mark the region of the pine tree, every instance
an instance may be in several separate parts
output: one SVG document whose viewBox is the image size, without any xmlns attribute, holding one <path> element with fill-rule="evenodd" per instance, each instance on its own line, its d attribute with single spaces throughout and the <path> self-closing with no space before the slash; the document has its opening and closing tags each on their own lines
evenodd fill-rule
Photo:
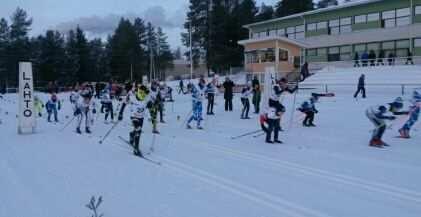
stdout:
<svg viewBox="0 0 421 217">
<path fill-rule="evenodd" d="M 182 54 L 181 49 L 182 48 L 178 47 L 177 48 L 174 52 L 173 56 L 175 57 L 173 58 L 177 60 L 182 59 Z"/>
<path fill-rule="evenodd" d="M 214 71 L 218 73 L 228 69 L 229 65 L 227 60 L 227 56 L 231 54 L 227 53 L 229 44 L 228 41 L 228 30 L 233 31 L 230 29 L 228 29 L 228 12 L 226 8 L 223 4 L 223 0 L 214 0 L 212 10 L 211 16 L 212 18 L 210 27 L 211 27 L 210 41 L 211 48 L 210 46 L 211 53 L 209 53 L 209 60 L 208 62 L 212 69 Z"/>
<path fill-rule="evenodd" d="M 10 38 L 9 39 L 10 34 L 10 30 L 6 19 L 2 18 L 0 20 L 0 80 L 5 81 L 6 79 L 5 72 L 6 74 L 6 70 L 7 64 L 6 66 L 7 60 L 7 47 L 9 46 Z M 5 84 L 0 83 L 0 90 Z"/>
<path fill-rule="evenodd" d="M 27 12 L 18 7 L 11 17 L 10 36 L 10 42 L 7 51 L 7 58 L 6 65 L 7 71 L 6 75 L 8 80 L 13 84 L 17 85 L 18 75 L 18 63 L 21 61 L 30 61 L 30 53 L 31 55 L 30 43 L 28 35 L 32 22 L 32 18 L 28 18 Z"/>
<path fill-rule="evenodd" d="M 210 44 L 209 46 L 210 41 L 211 27 L 210 29 L 211 15 L 210 17 L 211 0 L 190 0 L 189 10 L 187 13 L 187 18 L 184 27 L 186 31 L 185 33 L 182 33 L 182 41 L 185 46 L 189 48 L 185 55 L 190 59 L 190 27 L 191 25 L 192 45 L 192 56 L 194 68 L 198 66 L 201 59 L 204 59 L 207 64 L 207 68 L 209 69 L 209 59 L 211 51 Z"/>
<path fill-rule="evenodd" d="M 157 34 L 155 31 L 155 27 L 149 22 L 147 23 L 146 32 L 146 39 L 148 46 L 147 52 L 148 54 L 148 63 L 149 75 L 149 79 L 156 79 L 157 75 L 156 64 L 156 60 L 158 48 Z"/>
<path fill-rule="evenodd" d="M 77 77 L 77 73 L 80 67 L 79 64 L 79 59 L 78 50 L 76 42 L 76 35 L 74 31 L 75 30 L 70 30 L 67 35 L 67 38 L 65 48 L 65 54 L 66 58 L 64 63 L 65 67 L 65 77 L 67 81 L 74 82 L 78 80 Z"/>
<path fill-rule="evenodd" d="M 76 70 L 76 75 L 79 81 L 83 82 L 96 80 L 94 76 L 89 71 L 89 64 L 90 66 L 89 57 L 89 53 L 90 53 L 88 45 L 88 41 L 82 29 L 78 26 L 75 33 L 76 37 L 76 46 L 78 61 L 78 65 L 79 67 L 77 71 Z"/>
<path fill-rule="evenodd" d="M 274 12 L 275 14 L 273 7 L 269 5 L 269 6 L 262 3 L 262 5 L 260 6 L 258 14 L 256 16 L 255 21 L 258 22 L 259 22 L 271 19 L 274 17 Z"/>
<path fill-rule="evenodd" d="M 165 80 L 166 78 L 166 70 L 173 67 L 173 62 L 174 58 L 169 45 L 167 41 L 167 37 L 168 38 L 162 30 L 162 28 L 158 27 L 157 30 L 156 34 L 157 38 L 157 48 L 158 48 L 156 61 L 157 65 L 157 69 L 159 76 L 160 80 Z"/>
<path fill-rule="evenodd" d="M 276 4 L 275 9 L 275 16 L 278 17 L 282 17 L 286 16 L 303 12 L 309 11 L 314 9 L 314 4 L 312 0 L 281 0 Z"/>
<path fill-rule="evenodd" d="M 32 48 L 38 48 L 39 50 L 36 55 L 36 61 L 38 70 L 42 81 L 55 81 L 60 79 L 64 73 L 63 70 L 63 63 L 65 59 L 64 40 L 63 36 L 59 32 L 51 30 L 48 30 L 44 36 L 39 36 L 36 41 L 38 42 L 31 43 L 35 46 Z"/>
</svg>

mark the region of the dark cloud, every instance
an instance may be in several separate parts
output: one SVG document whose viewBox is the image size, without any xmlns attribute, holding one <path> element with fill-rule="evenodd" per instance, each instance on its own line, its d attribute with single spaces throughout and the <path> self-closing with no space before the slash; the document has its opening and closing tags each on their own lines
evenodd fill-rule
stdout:
<svg viewBox="0 0 421 217">
<path fill-rule="evenodd" d="M 169 30 L 181 27 L 183 23 L 185 18 L 186 10 L 184 7 L 177 10 L 172 15 L 168 16 L 168 12 L 161 6 L 153 6 L 138 14 L 134 13 L 118 14 L 109 14 L 105 16 L 99 16 L 95 15 L 93 16 L 76 18 L 76 19 L 58 24 L 55 28 L 62 32 L 67 32 L 68 30 L 76 28 L 78 24 L 88 35 L 97 36 L 103 36 L 113 32 L 117 26 L 120 19 L 123 17 L 127 19 L 133 20 L 137 17 L 143 18 L 145 21 L 150 22 L 155 26 L 159 26 L 167 30 Z"/>
</svg>

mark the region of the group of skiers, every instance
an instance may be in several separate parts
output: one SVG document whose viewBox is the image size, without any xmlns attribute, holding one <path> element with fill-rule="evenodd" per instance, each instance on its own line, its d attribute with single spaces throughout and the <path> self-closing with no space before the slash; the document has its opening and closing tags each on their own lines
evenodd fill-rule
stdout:
<svg viewBox="0 0 421 217">
<path fill-rule="evenodd" d="M 366 116 L 375 126 L 372 137 L 368 145 L 375 147 L 379 147 L 388 146 L 382 139 L 384 133 L 387 128 L 387 120 L 391 121 L 395 120 L 399 116 L 408 117 L 407 121 L 403 125 L 399 130 L 399 138 L 409 139 L 411 129 L 419 118 L 421 106 L 421 94 L 419 90 L 414 90 L 411 98 L 409 101 L 410 105 L 408 111 L 401 111 L 404 105 L 404 100 L 400 97 L 396 98 L 393 102 L 386 105 L 378 105 L 370 107 L 366 111 Z M 389 111 L 393 115 L 386 115 Z"/>
<path fill-rule="evenodd" d="M 376 52 L 374 50 L 370 50 L 369 52 L 365 51 L 361 53 L 361 55 L 357 52 L 355 52 L 353 60 L 354 60 L 354 67 L 359 67 L 376 66 L 385 65 L 385 60 L 389 66 L 395 65 L 396 57 L 396 56 L 393 52 L 389 52 L 387 56 L 387 58 L 384 50 L 380 50 L 377 56 Z M 408 49 L 407 52 L 406 60 L 405 64 L 407 65 L 409 64 L 414 65 L 412 52 Z"/>
</svg>

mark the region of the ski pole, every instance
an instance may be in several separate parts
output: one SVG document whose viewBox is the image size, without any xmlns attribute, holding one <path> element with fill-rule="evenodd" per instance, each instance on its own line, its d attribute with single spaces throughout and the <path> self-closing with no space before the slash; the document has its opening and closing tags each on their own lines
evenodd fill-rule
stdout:
<svg viewBox="0 0 421 217">
<path fill-rule="evenodd" d="M 261 137 L 262 136 L 266 134 L 266 132 L 261 132 L 263 133 L 260 133 L 256 135 L 253 136 L 253 138 Z"/>
<path fill-rule="evenodd" d="M 250 132 L 246 133 L 236 136 L 231 137 L 231 139 L 235 139 L 243 137 L 250 135 L 251 135 L 261 132 L 259 131 L 263 131 L 260 129 L 258 130 L 257 130 Z"/>
<path fill-rule="evenodd" d="M 69 121 L 66 123 L 64 127 L 60 129 L 60 132 L 64 131 L 74 120 L 76 117 L 77 116 L 73 116 L 73 118 Z"/>
<path fill-rule="evenodd" d="M 120 122 L 121 121 L 117 121 L 108 131 L 102 138 L 99 142 L 101 145 L 105 140 L 115 128 Z"/>
<path fill-rule="evenodd" d="M 187 115 L 182 124 L 181 127 L 185 126 L 189 118 L 193 111 L 192 109 Z"/>
</svg>

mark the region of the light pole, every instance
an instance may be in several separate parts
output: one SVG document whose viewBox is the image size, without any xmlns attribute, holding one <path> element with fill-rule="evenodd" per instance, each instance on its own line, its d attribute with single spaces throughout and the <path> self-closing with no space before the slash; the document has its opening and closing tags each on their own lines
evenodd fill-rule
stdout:
<svg viewBox="0 0 421 217">
<path fill-rule="evenodd" d="M 189 33 L 190 49 L 190 80 L 194 79 L 193 78 L 193 60 L 192 45 L 192 22 L 190 19 L 189 26 Z"/>
</svg>

